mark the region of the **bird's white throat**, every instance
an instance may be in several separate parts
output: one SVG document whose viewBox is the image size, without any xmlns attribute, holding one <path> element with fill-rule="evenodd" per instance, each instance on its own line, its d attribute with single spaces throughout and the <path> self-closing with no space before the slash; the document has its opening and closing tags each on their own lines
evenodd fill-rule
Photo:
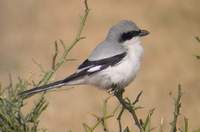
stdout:
<svg viewBox="0 0 200 132">
<path fill-rule="evenodd" d="M 140 59 L 142 56 L 144 51 L 143 50 L 143 49 L 140 38 L 138 37 L 134 37 L 136 38 L 131 38 L 133 39 L 126 41 L 123 45 L 125 49 L 126 47 L 127 51 L 129 57 L 133 57 L 137 59 Z"/>
</svg>

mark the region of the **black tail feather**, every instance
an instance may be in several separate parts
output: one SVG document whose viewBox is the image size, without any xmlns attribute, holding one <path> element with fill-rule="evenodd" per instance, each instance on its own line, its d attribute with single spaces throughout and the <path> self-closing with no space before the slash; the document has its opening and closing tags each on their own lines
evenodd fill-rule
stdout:
<svg viewBox="0 0 200 132">
<path fill-rule="evenodd" d="M 61 80 L 51 83 L 49 83 L 49 84 L 33 88 L 29 90 L 24 91 L 18 94 L 23 97 L 28 97 L 34 95 L 34 94 L 47 91 L 51 89 L 63 86 L 65 83 L 63 80 Z"/>
</svg>

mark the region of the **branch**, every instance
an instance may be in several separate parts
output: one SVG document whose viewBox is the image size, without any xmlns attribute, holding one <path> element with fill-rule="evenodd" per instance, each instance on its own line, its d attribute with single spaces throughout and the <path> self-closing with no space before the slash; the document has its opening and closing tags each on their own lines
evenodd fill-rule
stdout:
<svg viewBox="0 0 200 132">
<path fill-rule="evenodd" d="M 60 57 L 57 63 L 53 62 L 54 64 L 53 63 L 53 68 L 46 72 L 42 78 L 37 85 L 39 86 L 40 85 L 44 85 L 48 83 L 48 82 L 55 72 L 56 71 L 63 65 L 66 61 L 67 56 L 73 47 L 81 40 L 85 38 L 81 36 L 86 23 L 87 18 L 89 13 L 89 9 L 88 7 L 87 0 L 84 0 L 85 11 L 84 12 L 83 16 L 81 18 L 80 24 L 77 32 L 74 39 L 73 40 L 69 45 L 69 47 L 64 49 L 64 52 L 61 58 Z M 53 61 L 55 61 L 57 54 L 55 53 Z M 63 46 L 65 47 L 63 42 L 61 41 L 60 41 Z"/>
<path fill-rule="evenodd" d="M 118 90 L 113 94 L 116 96 L 123 108 L 124 109 L 128 110 L 129 112 L 132 116 L 134 120 L 136 125 L 140 131 L 141 132 L 143 131 L 142 125 L 140 123 L 137 115 L 136 114 L 134 105 L 139 101 L 139 97 L 140 97 L 142 92 L 139 93 L 135 101 L 132 103 L 128 100 L 127 102 L 126 99 L 123 98 L 124 89 L 120 89 Z M 121 123 L 118 124 L 121 125 Z"/>
</svg>

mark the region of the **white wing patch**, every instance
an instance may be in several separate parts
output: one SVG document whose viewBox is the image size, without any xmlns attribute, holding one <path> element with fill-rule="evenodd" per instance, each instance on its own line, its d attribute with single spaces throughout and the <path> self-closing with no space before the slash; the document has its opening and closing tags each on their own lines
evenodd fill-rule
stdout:
<svg viewBox="0 0 200 132">
<path fill-rule="evenodd" d="M 100 70 L 102 66 L 100 65 L 93 67 L 87 70 L 87 72 L 94 72 Z"/>
<path fill-rule="evenodd" d="M 91 67 L 93 66 L 88 66 L 86 67 L 85 67 L 81 69 L 77 69 L 76 72 L 77 73 L 78 73 Z"/>
</svg>

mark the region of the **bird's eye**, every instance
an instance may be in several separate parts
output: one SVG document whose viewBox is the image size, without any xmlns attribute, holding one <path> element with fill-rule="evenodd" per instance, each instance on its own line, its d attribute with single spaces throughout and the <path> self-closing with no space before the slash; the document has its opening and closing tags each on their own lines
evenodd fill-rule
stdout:
<svg viewBox="0 0 200 132">
<path fill-rule="evenodd" d="M 121 34 L 119 41 L 120 42 L 124 42 L 124 41 L 132 39 L 134 37 L 139 35 L 141 31 L 140 30 L 138 31 L 132 31 L 126 32 Z"/>
</svg>

